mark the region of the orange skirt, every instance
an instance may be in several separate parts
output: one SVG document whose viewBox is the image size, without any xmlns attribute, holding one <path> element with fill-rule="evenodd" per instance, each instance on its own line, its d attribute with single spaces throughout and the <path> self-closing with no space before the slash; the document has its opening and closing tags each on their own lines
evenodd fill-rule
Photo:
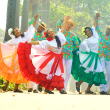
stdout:
<svg viewBox="0 0 110 110">
<path fill-rule="evenodd" d="M 15 49 L 15 48 L 2 43 L 0 43 L 0 77 L 1 77 L 6 80 L 12 83 L 20 84 L 23 83 L 28 83 L 28 80 L 23 77 L 20 70 L 18 63 L 18 60 L 17 49 Z"/>
</svg>

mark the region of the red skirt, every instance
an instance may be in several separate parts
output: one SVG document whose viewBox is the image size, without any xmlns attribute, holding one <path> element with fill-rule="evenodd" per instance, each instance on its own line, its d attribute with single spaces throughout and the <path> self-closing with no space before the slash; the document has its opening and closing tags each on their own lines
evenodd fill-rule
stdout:
<svg viewBox="0 0 110 110">
<path fill-rule="evenodd" d="M 37 83 L 49 90 L 54 90 L 55 87 L 58 90 L 62 90 L 64 87 L 64 76 L 63 59 L 63 55 L 61 54 L 57 54 L 51 51 L 47 51 L 47 53 L 45 50 L 38 47 L 39 48 L 33 48 L 31 44 L 24 43 L 20 43 L 17 50 L 18 56 L 18 60 L 20 68 L 22 74 L 26 79 L 34 82 Z M 34 55 L 32 51 L 32 50 L 34 50 Z M 31 55 L 31 59 L 30 57 Z"/>
</svg>

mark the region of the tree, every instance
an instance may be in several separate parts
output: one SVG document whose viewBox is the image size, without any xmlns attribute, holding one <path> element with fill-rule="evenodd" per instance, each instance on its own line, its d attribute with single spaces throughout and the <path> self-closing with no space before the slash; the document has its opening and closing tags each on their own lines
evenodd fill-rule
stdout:
<svg viewBox="0 0 110 110">
<path fill-rule="evenodd" d="M 19 27 L 19 9 L 20 5 L 19 7 L 20 3 L 19 5 L 20 0 L 8 0 L 7 14 L 6 28 L 4 41 L 8 41 L 10 38 L 8 34 L 8 29 L 10 28 Z"/>
<path fill-rule="evenodd" d="M 28 29 L 28 20 L 29 10 L 29 6 L 30 0 L 24 0 L 23 4 L 22 15 L 21 28 L 22 33 L 23 32 L 27 29 Z"/>
</svg>

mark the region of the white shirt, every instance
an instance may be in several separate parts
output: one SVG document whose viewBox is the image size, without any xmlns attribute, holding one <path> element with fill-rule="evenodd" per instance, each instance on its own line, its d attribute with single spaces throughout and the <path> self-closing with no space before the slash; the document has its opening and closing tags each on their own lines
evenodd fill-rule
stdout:
<svg viewBox="0 0 110 110">
<path fill-rule="evenodd" d="M 24 37 L 21 37 L 21 36 L 17 38 L 12 39 L 5 43 L 8 45 L 12 45 L 16 48 L 17 48 L 19 43 L 22 42 L 23 42 L 23 43 L 27 41 L 30 42 L 32 37 L 34 36 L 35 32 L 35 27 L 34 29 L 33 25 L 31 25 L 25 34 Z"/>
</svg>

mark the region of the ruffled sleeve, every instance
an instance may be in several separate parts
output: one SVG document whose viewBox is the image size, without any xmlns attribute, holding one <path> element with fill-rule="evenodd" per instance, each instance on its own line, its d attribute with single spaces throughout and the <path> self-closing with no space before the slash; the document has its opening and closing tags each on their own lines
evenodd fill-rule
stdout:
<svg viewBox="0 0 110 110">
<path fill-rule="evenodd" d="M 99 39 L 99 35 L 98 35 L 97 31 L 96 31 L 94 26 L 92 26 L 93 36 L 98 39 Z"/>
<path fill-rule="evenodd" d="M 60 28 L 57 34 L 56 34 L 58 37 L 61 43 L 61 46 L 65 44 L 66 40 L 66 39 L 64 35 L 61 31 L 61 30 Z"/>
<path fill-rule="evenodd" d="M 15 46 L 16 48 L 17 42 L 13 39 L 12 39 L 8 41 L 4 44 L 11 46 Z"/>
<path fill-rule="evenodd" d="M 80 51 L 85 52 L 90 52 L 90 47 L 89 49 L 87 42 L 89 41 L 86 39 L 81 43 L 80 47 Z"/>
<path fill-rule="evenodd" d="M 32 24 L 27 31 L 28 32 L 24 33 L 25 35 L 25 39 L 29 42 L 30 42 L 35 33 L 35 26 L 34 28 Z"/>
<path fill-rule="evenodd" d="M 47 40 L 41 40 L 43 41 L 39 41 L 40 47 L 44 49 L 47 49 L 47 43 L 48 45 Z"/>
</svg>

